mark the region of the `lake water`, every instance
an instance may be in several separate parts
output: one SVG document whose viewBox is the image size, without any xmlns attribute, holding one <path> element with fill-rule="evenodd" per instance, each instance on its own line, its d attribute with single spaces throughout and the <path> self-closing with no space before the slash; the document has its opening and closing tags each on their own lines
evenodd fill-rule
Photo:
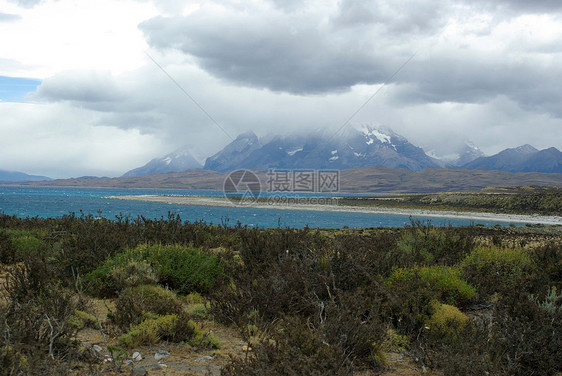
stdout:
<svg viewBox="0 0 562 376">
<path fill-rule="evenodd" d="M 42 187 L 0 185 L 0 213 L 22 217 L 59 217 L 71 213 L 81 214 L 80 212 L 113 219 L 119 215 L 130 216 L 134 218 L 141 215 L 148 218 L 166 218 L 169 212 L 179 214 L 182 219 L 191 222 L 201 220 L 207 223 L 236 225 L 237 221 L 250 227 L 286 227 L 301 228 L 305 226 L 325 228 L 340 228 L 347 226 L 351 228 L 368 227 L 400 227 L 410 223 L 409 216 L 399 215 L 288 210 L 242 207 L 238 208 L 226 207 L 193 206 L 109 199 L 108 196 L 143 195 L 182 195 L 205 196 L 223 196 L 223 191 L 195 190 L 144 189 L 108 188 Z M 432 218 L 431 223 L 437 225 L 446 225 L 459 226 L 472 224 L 472 220 L 454 219 L 440 219 Z M 490 227 L 497 224 L 506 225 L 509 223 L 498 221 L 479 221 L 473 222 Z M 414 219 L 427 220 L 422 217 L 414 217 Z M 315 193 L 315 197 L 324 195 Z M 302 194 L 297 196 L 312 197 Z"/>
</svg>

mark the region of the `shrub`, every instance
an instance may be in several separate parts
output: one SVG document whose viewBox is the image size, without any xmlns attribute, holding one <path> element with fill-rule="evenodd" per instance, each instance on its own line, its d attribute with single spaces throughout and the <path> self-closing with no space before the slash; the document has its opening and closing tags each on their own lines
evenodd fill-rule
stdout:
<svg viewBox="0 0 562 376">
<path fill-rule="evenodd" d="M 515 375 L 528 375 L 532 374 L 553 375 L 562 370 L 562 358 L 559 351 L 562 347 L 562 310 L 549 311 L 527 297 L 517 294 L 513 294 L 500 300 L 494 313 L 492 330 L 489 338 L 493 345 L 490 351 L 491 355 L 497 359 L 498 366 L 502 370 L 496 374 Z"/>
<path fill-rule="evenodd" d="M 205 298 L 200 295 L 200 294 L 196 292 L 189 293 L 191 294 L 186 295 L 184 299 L 187 304 L 205 304 L 206 302 Z"/>
<path fill-rule="evenodd" d="M 529 255 L 526 251 L 521 248 L 501 248 L 494 246 L 489 247 L 481 247 L 475 250 L 462 261 L 461 265 L 463 276 L 477 288 L 480 294 L 484 297 L 488 296 L 496 292 L 505 292 L 512 289 L 524 272 L 530 268 L 531 262 Z"/>
<path fill-rule="evenodd" d="M 439 300 L 446 303 L 456 305 L 462 305 L 466 304 L 476 295 L 476 291 L 471 285 L 460 279 L 461 273 L 460 269 L 455 267 L 440 266 L 422 267 L 415 266 L 411 268 L 399 268 L 394 270 L 386 282 L 390 286 L 398 284 L 402 284 L 406 286 L 414 286 L 417 280 L 426 285 L 432 290 L 438 292 Z"/>
<path fill-rule="evenodd" d="M 455 264 L 473 249 L 474 245 L 473 237 L 461 231 L 456 231 L 452 228 L 439 228 L 419 221 L 417 222 L 412 221 L 412 226 L 407 228 L 397 243 L 399 249 L 409 254 L 413 259 L 415 263 L 422 264 L 431 264 L 436 263 L 448 265 Z"/>
<path fill-rule="evenodd" d="M 562 290 L 562 247 L 559 241 L 551 241 L 529 251 L 532 265 L 532 271 L 528 277 L 529 284 L 532 291 L 529 292 L 535 293 L 539 291 L 543 291 L 547 286 L 555 286 L 558 290 Z"/>
<path fill-rule="evenodd" d="M 75 310 L 73 314 L 69 318 L 69 323 L 77 329 L 79 330 L 87 327 L 97 329 L 97 321 L 96 317 L 86 312 L 79 310 Z"/>
<path fill-rule="evenodd" d="M 207 318 L 208 316 L 208 312 L 207 308 L 205 304 L 200 303 L 196 304 L 195 304 L 188 309 L 188 314 L 192 317 L 203 319 Z"/>
<path fill-rule="evenodd" d="M 431 305 L 434 311 L 426 324 L 428 325 L 430 334 L 431 335 L 437 338 L 445 338 L 449 340 L 456 340 L 467 323 L 469 318 L 456 307 L 434 301 Z"/>
<path fill-rule="evenodd" d="M 0 305 L 0 361 L 3 367 L 1 372 L 12 372 L 12 374 L 54 374 L 58 371 L 64 374 L 59 367 L 65 365 L 65 360 L 77 353 L 75 337 L 77 329 L 71 323 L 71 318 L 80 303 L 74 294 L 55 283 L 51 273 L 45 262 L 36 256 L 30 256 L 24 262 L 13 267 L 7 275 L 6 289 L 4 297 L 6 303 Z M 56 366 L 55 360 L 60 363 Z"/>
<path fill-rule="evenodd" d="M 202 346 L 212 348 L 219 348 L 220 345 L 217 339 L 209 333 L 203 333 L 197 324 L 183 315 L 170 314 L 168 315 L 157 315 L 149 317 L 131 328 L 127 333 L 119 337 L 119 342 L 121 346 L 132 348 L 142 345 L 149 344 L 155 344 L 162 340 L 166 340 L 174 342 L 180 342 L 187 341 L 194 346 Z"/>
<path fill-rule="evenodd" d="M 183 308 L 181 303 L 174 292 L 160 286 L 152 285 L 142 285 L 125 289 L 116 301 L 115 320 L 118 325 L 123 328 L 127 328 L 131 325 L 135 325 L 141 322 L 148 313 L 163 315 L 168 314 L 178 314 L 182 312 Z"/>
<path fill-rule="evenodd" d="M 158 246 L 149 249 L 149 262 L 156 264 L 156 268 L 161 282 L 166 284 L 182 293 L 186 294 L 195 291 L 202 293 L 206 293 L 215 283 L 217 276 L 221 274 L 223 270 L 215 255 L 208 254 L 194 248 L 189 248 L 181 246 Z"/>
<path fill-rule="evenodd" d="M 548 291 L 543 301 L 541 301 L 536 297 L 533 294 L 528 297 L 539 307 L 547 312 L 554 317 L 557 314 L 562 314 L 562 293 L 558 294 L 555 286 L 552 286 Z"/>
<path fill-rule="evenodd" d="M 23 236 L 19 236 L 12 239 L 13 244 L 16 249 L 16 255 L 20 258 L 32 252 L 37 252 L 42 242 L 37 238 L 33 236 L 29 235 L 25 235 Z"/>
<path fill-rule="evenodd" d="M 16 250 L 14 246 L 11 238 L 5 230 L 0 229 L 0 262 L 4 264 L 11 264 L 16 262 Z"/>
<path fill-rule="evenodd" d="M 160 245 L 142 245 L 133 249 L 129 249 L 108 259 L 100 266 L 86 276 L 91 292 L 98 295 L 109 296 L 119 292 L 121 281 L 128 278 L 132 282 L 140 279 L 136 272 L 139 268 L 148 269 L 148 264 L 155 272 L 160 282 L 184 294 L 194 291 L 205 293 L 215 284 L 217 278 L 223 271 L 222 267 L 218 260 L 217 256 L 206 253 L 198 249 L 177 245 L 164 246 Z M 127 277 L 127 268 L 131 274 Z"/>
<path fill-rule="evenodd" d="M 111 273 L 111 279 L 113 280 L 114 284 L 118 290 L 122 290 L 128 287 L 135 287 L 141 285 L 155 284 L 159 281 L 152 266 L 144 260 L 138 261 L 132 260 L 122 266 L 116 266 Z"/>
</svg>

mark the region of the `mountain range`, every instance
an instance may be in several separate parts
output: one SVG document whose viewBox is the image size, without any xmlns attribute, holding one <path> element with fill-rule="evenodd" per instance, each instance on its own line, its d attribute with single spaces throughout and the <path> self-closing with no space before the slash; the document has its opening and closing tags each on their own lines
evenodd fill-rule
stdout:
<svg viewBox="0 0 562 376">
<path fill-rule="evenodd" d="M 413 193 L 453 191 L 466 191 L 475 190 L 487 187 L 500 187 L 537 185 L 544 186 L 562 186 L 562 174 L 548 174 L 532 172 L 520 173 L 513 173 L 502 171 L 470 170 L 464 169 L 432 168 L 414 172 L 407 169 L 393 169 L 381 166 L 371 166 L 360 168 L 341 170 L 339 174 L 340 180 L 340 192 L 360 192 L 364 193 L 389 192 Z M 203 189 L 222 190 L 228 174 L 204 169 L 196 169 L 179 172 L 158 174 L 136 177 L 126 177 L 103 179 L 64 179 L 41 182 L 17 183 L 25 185 L 60 186 L 93 187 L 146 188 L 195 189 Z M 268 178 L 266 170 L 253 170 L 261 181 L 263 189 L 267 187 L 266 183 Z"/>
<path fill-rule="evenodd" d="M 241 169 L 336 169 L 340 170 L 373 166 L 384 166 L 390 168 L 405 168 L 412 171 L 418 171 L 430 168 L 451 168 L 497 170 L 512 172 L 535 172 L 562 173 L 562 153 L 555 148 L 540 150 L 528 145 L 502 151 L 495 155 L 487 157 L 477 146 L 467 140 L 459 144 L 448 145 L 449 155 L 439 156 L 432 151 L 427 153 L 421 148 L 412 144 L 405 138 L 387 127 L 375 127 L 363 125 L 355 127 L 347 127 L 337 135 L 320 131 L 300 134 L 280 135 L 272 135 L 260 138 L 253 132 L 243 133 L 217 153 L 207 158 L 203 167 L 190 155 L 188 147 L 154 160 L 145 165 L 127 172 L 122 177 L 140 176 L 156 173 L 178 172 L 198 168 L 221 172 L 226 172 Z"/>
<path fill-rule="evenodd" d="M 447 167 L 447 163 L 428 156 L 423 149 L 412 144 L 404 137 L 385 127 L 376 128 L 368 126 L 362 126 L 357 128 L 348 127 L 338 135 L 317 132 L 301 135 L 275 136 L 265 137 L 260 139 L 252 132 L 242 134 L 222 150 L 207 159 L 204 168 L 211 170 L 223 172 L 239 169 L 343 169 L 358 168 L 377 165 L 393 168 L 405 168 L 415 172 L 428 168 Z M 461 158 L 469 159 L 464 149 Z M 481 154 L 477 154 L 472 160 Z M 470 148 L 471 153 L 475 152 Z"/>
<path fill-rule="evenodd" d="M 325 169 L 342 170 L 376 166 L 414 171 L 429 169 L 447 168 L 481 170 L 498 170 L 515 173 L 522 172 L 562 173 L 562 152 L 553 147 L 541 151 L 528 144 L 515 148 L 506 149 L 492 156 L 485 156 L 482 151 L 468 140 L 460 144 L 448 145 L 448 155 L 438 156 L 432 151 L 426 152 L 389 128 L 362 125 L 357 127 L 347 127 L 336 135 L 321 131 L 311 132 L 305 134 L 273 135 L 259 138 L 254 132 L 243 133 L 217 153 L 207 158 L 204 165 L 192 156 L 188 147 L 181 148 L 160 158 L 153 159 L 143 166 L 128 171 L 121 177 L 134 177 L 199 169 L 225 172 L 241 169 Z M 0 182 L 13 182 L 49 180 L 47 177 L 0 170 Z"/>
<path fill-rule="evenodd" d="M 533 172 L 556 173 L 562 173 L 562 152 L 553 147 L 543 150 L 539 150 L 527 144 L 519 147 L 506 149 L 497 154 L 489 157 L 480 157 L 464 165 L 463 168 L 473 169 L 500 170 L 511 172 Z"/>
<path fill-rule="evenodd" d="M 12 171 L 0 170 L 0 183 L 10 183 L 28 181 L 48 181 L 53 179 L 45 176 L 31 175 L 22 172 Z"/>
</svg>

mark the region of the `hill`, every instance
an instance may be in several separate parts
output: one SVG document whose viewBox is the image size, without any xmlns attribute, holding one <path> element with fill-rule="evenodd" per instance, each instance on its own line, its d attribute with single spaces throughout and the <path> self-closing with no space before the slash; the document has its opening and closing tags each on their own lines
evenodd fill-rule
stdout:
<svg viewBox="0 0 562 376">
<path fill-rule="evenodd" d="M 340 192 L 393 192 L 416 193 L 476 190 L 492 186 L 501 186 L 505 187 L 534 185 L 543 186 L 562 186 L 562 174 L 551 174 L 530 172 L 522 173 L 514 173 L 499 171 L 435 168 L 415 172 L 405 169 L 394 169 L 380 166 L 340 170 Z M 24 184 L 31 185 L 64 186 L 99 187 L 200 189 L 222 190 L 224 181 L 229 174 L 201 169 L 180 172 L 133 177 L 89 179 L 63 179 L 39 182 L 29 182 Z M 265 170 L 254 170 L 260 179 L 264 190 L 266 186 L 267 176 Z"/>
</svg>

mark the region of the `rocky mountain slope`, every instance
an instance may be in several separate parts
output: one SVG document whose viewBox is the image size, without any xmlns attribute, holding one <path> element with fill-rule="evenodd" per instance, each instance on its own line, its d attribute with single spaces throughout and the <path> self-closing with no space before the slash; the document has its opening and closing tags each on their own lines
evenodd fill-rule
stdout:
<svg viewBox="0 0 562 376">
<path fill-rule="evenodd" d="M 363 126 L 356 128 L 349 127 L 339 134 L 316 132 L 302 135 L 276 136 L 260 139 L 252 132 L 243 134 L 222 150 L 207 159 L 204 168 L 221 172 L 231 171 L 237 169 L 342 169 L 357 168 L 377 165 L 392 168 L 404 168 L 414 171 L 430 168 L 443 167 L 440 162 L 426 155 L 424 151 L 388 128 L 376 128 L 368 126 Z"/>
</svg>

